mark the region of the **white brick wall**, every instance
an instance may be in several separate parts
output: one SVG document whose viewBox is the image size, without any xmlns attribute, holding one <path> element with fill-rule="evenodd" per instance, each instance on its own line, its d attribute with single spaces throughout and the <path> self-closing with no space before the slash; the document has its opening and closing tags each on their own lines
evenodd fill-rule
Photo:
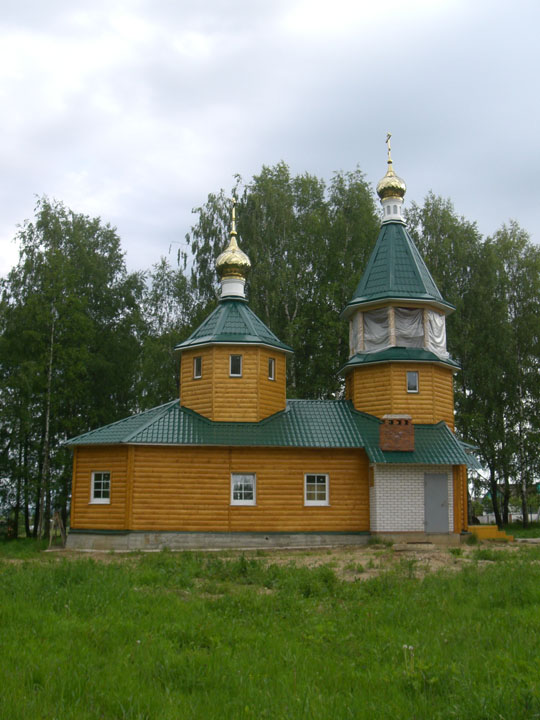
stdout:
<svg viewBox="0 0 540 720">
<path fill-rule="evenodd" d="M 449 530 L 453 533 L 453 475 L 451 466 L 431 465 L 407 465 L 382 464 L 374 466 L 374 482 L 370 489 L 370 529 L 374 532 L 424 532 L 424 473 L 430 473 L 446 474 L 448 479 L 448 498 Z"/>
</svg>

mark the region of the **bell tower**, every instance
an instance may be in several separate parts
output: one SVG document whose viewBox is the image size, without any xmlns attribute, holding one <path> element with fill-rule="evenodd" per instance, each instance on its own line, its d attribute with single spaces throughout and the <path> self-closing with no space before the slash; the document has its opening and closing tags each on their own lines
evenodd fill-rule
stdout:
<svg viewBox="0 0 540 720">
<path fill-rule="evenodd" d="M 349 360 L 342 369 L 346 384 L 346 397 L 352 401 L 356 409 L 381 417 L 388 415 L 410 415 L 414 423 L 433 424 L 443 420 L 454 429 L 453 375 L 460 367 L 450 357 L 446 347 L 446 318 L 455 308 L 443 298 L 407 230 L 401 213 L 407 184 L 393 171 L 389 132 L 387 138 L 387 171 L 376 187 L 383 211 L 381 230 L 365 271 L 351 300 L 341 315 L 349 321 Z"/>
</svg>

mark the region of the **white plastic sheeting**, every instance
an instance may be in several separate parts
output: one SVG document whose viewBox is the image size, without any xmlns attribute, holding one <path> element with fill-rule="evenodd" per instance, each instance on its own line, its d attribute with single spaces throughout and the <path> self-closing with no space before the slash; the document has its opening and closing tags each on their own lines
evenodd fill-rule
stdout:
<svg viewBox="0 0 540 720">
<path fill-rule="evenodd" d="M 380 351 L 390 346 L 389 325 L 389 317 L 388 308 L 383 308 L 379 309 L 373 310 L 364 313 L 364 352 L 375 352 Z"/>
<path fill-rule="evenodd" d="M 350 322 L 350 355 L 352 356 L 362 350 L 362 323 L 363 313 L 357 311 Z"/>
<path fill-rule="evenodd" d="M 418 309 L 394 308 L 395 328 L 395 345 L 401 347 L 424 347 L 424 334 L 423 309 Z"/>
<path fill-rule="evenodd" d="M 428 333 L 428 337 L 427 348 L 440 357 L 445 358 L 449 357 L 446 347 L 446 339 L 445 316 L 442 314 L 429 310 L 427 323 Z"/>
<path fill-rule="evenodd" d="M 426 348 L 442 359 L 447 359 L 449 355 L 446 349 L 446 339 L 445 318 L 444 314 L 431 310 L 408 308 L 392 308 L 387 307 L 365 312 L 357 312 L 350 321 L 350 348 L 351 356 L 359 352 L 373 353 L 381 351 L 393 346 L 406 347 Z M 390 314 L 393 310 L 394 317 L 394 334 L 391 333 L 390 320 Z"/>
</svg>

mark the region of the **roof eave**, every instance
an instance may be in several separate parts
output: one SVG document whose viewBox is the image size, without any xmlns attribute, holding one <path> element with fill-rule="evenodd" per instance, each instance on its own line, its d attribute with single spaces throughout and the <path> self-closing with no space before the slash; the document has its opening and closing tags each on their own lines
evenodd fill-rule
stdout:
<svg viewBox="0 0 540 720">
<path fill-rule="evenodd" d="M 345 374 L 355 367 L 361 367 L 369 365 L 396 363 L 414 363 L 437 364 L 450 368 L 454 372 L 461 370 L 461 366 L 453 361 L 445 361 L 441 359 L 417 358 L 400 358 L 398 359 L 386 358 L 363 362 L 352 362 L 350 360 L 338 370 L 338 375 Z"/>
<path fill-rule="evenodd" d="M 415 303 L 424 306 L 434 307 L 443 311 L 447 316 L 456 310 L 455 306 L 444 300 L 431 297 L 423 297 L 393 294 L 383 294 L 373 297 L 355 298 L 349 302 L 340 315 L 340 319 L 347 319 L 353 314 L 354 310 L 360 307 L 364 310 L 367 310 L 387 305 L 393 303 Z"/>
<path fill-rule="evenodd" d="M 284 344 L 280 344 L 262 341 L 257 338 L 250 340 L 245 338 L 237 340 L 231 337 L 223 340 L 208 337 L 199 339 L 192 341 L 185 341 L 175 346 L 173 351 L 182 351 L 204 346 L 221 345 L 241 345 L 252 346 L 254 345 L 266 347 L 281 351 L 287 354 L 294 354 L 294 350 L 290 347 Z"/>
</svg>

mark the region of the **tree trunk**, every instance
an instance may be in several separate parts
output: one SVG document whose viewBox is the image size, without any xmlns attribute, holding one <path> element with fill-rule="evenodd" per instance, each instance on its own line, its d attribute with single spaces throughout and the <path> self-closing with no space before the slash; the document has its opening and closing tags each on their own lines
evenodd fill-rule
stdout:
<svg viewBox="0 0 540 720">
<path fill-rule="evenodd" d="M 521 503 L 523 523 L 523 527 L 525 528 L 529 527 L 529 514 L 528 507 L 527 488 L 527 484 L 526 471 L 522 473 L 521 486 L 520 490 L 521 494 Z"/>
<path fill-rule="evenodd" d="M 44 534 L 48 537 L 49 532 L 50 508 L 50 416 L 53 361 L 54 351 L 54 335 L 56 315 L 56 311 L 53 304 L 51 307 L 51 325 L 48 368 L 47 377 L 47 385 L 45 411 L 45 426 L 44 433 L 43 456 L 40 503 L 40 510 L 38 528 L 38 536 L 41 538 Z"/>
<path fill-rule="evenodd" d="M 503 523 L 506 525 L 509 521 L 509 513 L 510 491 L 510 483 L 507 475 L 505 472 L 504 480 L 503 503 L 502 513 Z"/>
<path fill-rule="evenodd" d="M 496 523 L 499 529 L 502 529 L 502 524 L 498 500 L 498 490 L 495 473 L 494 469 L 490 467 L 490 480 L 489 478 L 491 499 L 493 510 L 495 517 Z"/>
<path fill-rule="evenodd" d="M 29 496 L 29 485 L 28 462 L 28 442 L 25 438 L 23 457 L 23 485 L 24 507 L 25 533 L 27 538 L 31 536 L 30 523 Z"/>
<path fill-rule="evenodd" d="M 19 535 L 19 521 L 21 497 L 22 473 L 22 446 L 19 441 L 18 454 L 18 458 L 16 474 L 16 499 L 14 511 L 14 539 L 17 539 Z"/>
</svg>

